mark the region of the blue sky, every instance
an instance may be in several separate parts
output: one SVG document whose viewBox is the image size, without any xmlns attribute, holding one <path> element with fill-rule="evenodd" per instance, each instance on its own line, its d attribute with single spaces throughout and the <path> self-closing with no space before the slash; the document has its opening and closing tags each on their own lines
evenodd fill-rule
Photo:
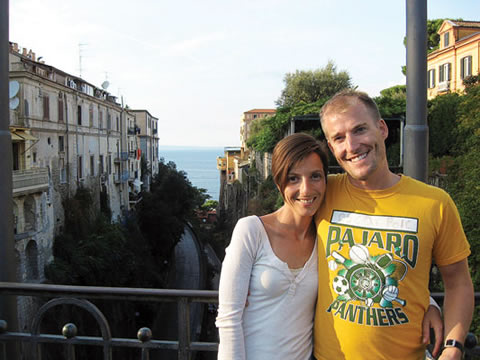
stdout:
<svg viewBox="0 0 480 360">
<path fill-rule="evenodd" d="M 124 102 L 132 108 L 148 109 L 159 121 L 160 145 L 205 146 L 238 146 L 240 118 L 243 112 L 255 108 L 272 108 L 284 85 L 284 74 L 298 70 L 311 70 L 325 66 L 332 59 L 340 70 L 347 70 L 358 88 L 376 96 L 384 88 L 406 82 L 401 70 L 406 54 L 403 41 L 406 30 L 406 1 L 390 0 L 345 1 L 322 0 L 137 0 L 72 1 L 68 0 L 10 0 L 10 40 L 32 50 L 48 64 L 75 75 L 79 76 L 79 48 L 81 48 L 82 78 L 98 87 L 108 77 L 110 93 L 123 96 Z M 428 5 L 428 18 L 460 18 L 480 21 L 480 0 L 429 0 Z"/>
</svg>

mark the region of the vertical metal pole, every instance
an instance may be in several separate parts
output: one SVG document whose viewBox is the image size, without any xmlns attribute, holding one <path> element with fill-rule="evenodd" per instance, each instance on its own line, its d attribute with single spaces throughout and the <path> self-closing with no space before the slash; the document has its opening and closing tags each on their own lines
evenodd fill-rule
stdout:
<svg viewBox="0 0 480 360">
<path fill-rule="evenodd" d="M 427 20 L 427 0 L 406 0 L 407 28 L 407 102 L 405 136 L 405 146 L 404 173 L 407 175 L 424 182 L 427 180 L 428 172 L 428 138 L 427 111 L 427 36 L 426 22 Z"/>
<path fill-rule="evenodd" d="M 186 297 L 181 297 L 177 304 L 178 308 L 178 330 L 179 334 L 178 355 L 178 360 L 191 360 L 190 345 L 190 305 Z"/>
<path fill-rule="evenodd" d="M 15 261 L 13 231 L 12 184 L 12 148 L 11 137 L 9 129 L 9 19 L 9 0 L 0 0 L 0 152 L 1 156 L 0 165 L 0 275 L 0 281 L 11 282 L 15 282 Z M 17 324 L 17 318 L 16 299 L 12 296 L 0 296 L 0 319 L 6 320 L 8 325 L 8 331 L 16 331 L 18 327 Z M 13 345 L 7 345 L 7 355 L 9 359 L 17 359 L 17 348 Z"/>
</svg>

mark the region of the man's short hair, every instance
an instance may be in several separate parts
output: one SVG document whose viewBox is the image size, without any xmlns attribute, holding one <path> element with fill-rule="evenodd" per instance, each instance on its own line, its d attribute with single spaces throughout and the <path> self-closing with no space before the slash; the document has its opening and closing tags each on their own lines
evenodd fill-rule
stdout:
<svg viewBox="0 0 480 360">
<path fill-rule="evenodd" d="M 381 116 L 377 106 L 374 100 L 369 97 L 367 93 L 355 90 L 350 89 L 346 89 L 341 91 L 337 93 L 324 104 L 320 112 L 320 118 L 322 129 L 326 136 L 327 136 L 324 126 L 324 118 L 328 113 L 337 112 L 343 112 L 347 111 L 350 107 L 358 103 L 362 103 L 371 114 L 373 119 L 377 121 L 381 120 Z"/>
</svg>

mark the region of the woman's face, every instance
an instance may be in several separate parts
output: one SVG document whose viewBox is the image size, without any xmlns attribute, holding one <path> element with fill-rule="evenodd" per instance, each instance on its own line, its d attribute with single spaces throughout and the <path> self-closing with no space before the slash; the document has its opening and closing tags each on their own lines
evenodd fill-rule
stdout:
<svg viewBox="0 0 480 360">
<path fill-rule="evenodd" d="M 283 194 L 286 206 L 290 208 L 296 215 L 303 216 L 312 217 L 316 212 L 320 206 L 323 200 L 326 188 L 326 178 L 323 168 L 323 164 L 319 155 L 315 153 L 312 153 L 302 160 L 295 164 L 287 175 L 287 179 L 285 188 Z"/>
</svg>

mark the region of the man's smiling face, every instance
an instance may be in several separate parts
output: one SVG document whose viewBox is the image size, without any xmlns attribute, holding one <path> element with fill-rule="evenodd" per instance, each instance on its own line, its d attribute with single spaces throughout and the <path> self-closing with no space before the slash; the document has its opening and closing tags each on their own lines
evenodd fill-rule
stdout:
<svg viewBox="0 0 480 360">
<path fill-rule="evenodd" d="M 359 187 L 370 187 L 371 183 L 375 183 L 382 180 L 382 178 L 388 170 L 388 165 L 386 159 L 385 140 L 388 135 L 388 129 L 383 119 L 376 120 L 371 112 L 360 101 L 356 101 L 342 111 L 330 111 L 323 115 L 323 126 L 326 133 L 328 144 L 338 163 L 348 174 L 353 184 Z"/>
</svg>

